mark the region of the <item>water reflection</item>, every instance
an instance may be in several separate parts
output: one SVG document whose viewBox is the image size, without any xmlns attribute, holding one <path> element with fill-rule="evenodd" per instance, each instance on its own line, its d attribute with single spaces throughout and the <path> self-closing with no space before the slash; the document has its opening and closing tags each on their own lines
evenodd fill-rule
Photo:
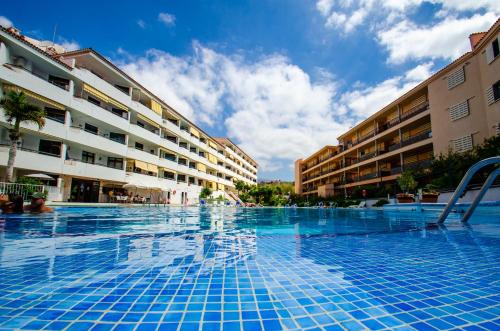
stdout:
<svg viewBox="0 0 500 331">
<path fill-rule="evenodd" d="M 425 304 L 432 306 L 450 305 L 456 298 L 438 299 L 459 290 L 469 301 L 484 299 L 495 290 L 491 287 L 498 278 L 497 268 L 500 232 L 495 216 L 476 216 L 468 226 L 454 220 L 445 226 L 436 226 L 434 214 L 385 212 L 368 210 L 297 209 L 173 208 L 60 208 L 54 213 L 34 217 L 30 215 L 10 215 L 0 220 L 0 327 L 12 320 L 9 314 L 14 309 L 28 310 L 38 305 L 44 309 L 56 306 L 62 309 L 68 309 L 82 301 L 89 303 L 81 308 L 86 311 L 100 311 L 118 309 L 117 303 L 131 298 L 151 303 L 159 301 L 165 304 L 162 311 L 186 311 L 176 300 L 192 300 L 193 296 L 205 303 L 195 309 L 223 310 L 221 299 L 234 300 L 237 310 L 271 310 L 280 313 L 279 323 L 283 327 L 303 328 L 296 316 L 313 316 L 314 325 L 324 326 L 314 316 L 326 313 L 335 323 L 362 323 L 365 318 L 396 314 L 404 309 L 403 302 L 420 309 L 416 301 L 435 296 L 435 302 Z M 476 286 L 470 289 L 463 288 L 464 279 Z M 465 293 L 480 288 L 482 296 Z M 364 313 L 358 315 L 351 313 L 358 310 Z M 207 306 L 210 300 L 214 300 L 213 306 Z"/>
</svg>

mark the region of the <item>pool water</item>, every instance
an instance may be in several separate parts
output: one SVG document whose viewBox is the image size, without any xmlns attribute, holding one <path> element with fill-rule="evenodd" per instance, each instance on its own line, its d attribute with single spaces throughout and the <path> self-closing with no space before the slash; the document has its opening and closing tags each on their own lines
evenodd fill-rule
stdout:
<svg viewBox="0 0 500 331">
<path fill-rule="evenodd" d="M 500 213 L 473 216 L 469 225 L 462 225 L 453 214 L 444 226 L 435 225 L 436 214 L 365 210 L 216 208 L 57 208 L 55 213 L 37 216 L 23 215 L 0 216 L 0 330 L 287 330 L 449 330 L 500 330 Z"/>
</svg>

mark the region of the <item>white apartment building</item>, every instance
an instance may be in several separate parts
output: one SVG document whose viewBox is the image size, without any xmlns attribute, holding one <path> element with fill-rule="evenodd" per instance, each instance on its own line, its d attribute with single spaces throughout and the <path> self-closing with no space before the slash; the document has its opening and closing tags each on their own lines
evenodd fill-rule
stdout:
<svg viewBox="0 0 500 331">
<path fill-rule="evenodd" d="M 22 125 L 23 134 L 15 164 L 15 177 L 32 173 L 45 173 L 55 178 L 53 189 L 50 193 L 53 200 L 91 202 L 105 202 L 109 200 L 109 191 L 118 192 L 126 188 L 134 194 L 163 196 L 173 204 L 196 203 L 202 187 L 210 187 L 219 195 L 234 196 L 234 181 L 240 180 L 252 185 L 257 182 L 257 163 L 227 138 L 212 138 L 98 53 L 91 49 L 60 53 L 60 49 L 44 45 L 23 36 L 17 30 L 0 28 L 0 98 L 10 89 L 23 90 L 31 101 L 45 108 L 47 115 L 46 126 L 39 130 L 35 125 Z M 4 113 L 0 110 L 0 176 L 4 175 L 8 157 L 8 125 Z"/>
</svg>

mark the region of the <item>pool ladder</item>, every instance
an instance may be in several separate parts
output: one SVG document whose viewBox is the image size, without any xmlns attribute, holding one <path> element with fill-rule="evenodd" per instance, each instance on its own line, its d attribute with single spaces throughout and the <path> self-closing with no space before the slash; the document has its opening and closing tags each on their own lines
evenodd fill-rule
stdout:
<svg viewBox="0 0 500 331">
<path fill-rule="evenodd" d="M 495 156 L 480 161 L 470 167 L 462 179 L 450 200 L 441 214 L 438 219 L 438 223 L 444 223 L 447 217 L 455 205 L 459 198 L 463 193 L 472 177 L 480 170 L 486 166 L 494 164 L 500 164 L 500 156 Z M 461 220 L 461 221 L 466 223 L 483 197 L 495 180 L 500 174 L 500 167 L 497 167 L 490 173 L 480 190 Z"/>
</svg>

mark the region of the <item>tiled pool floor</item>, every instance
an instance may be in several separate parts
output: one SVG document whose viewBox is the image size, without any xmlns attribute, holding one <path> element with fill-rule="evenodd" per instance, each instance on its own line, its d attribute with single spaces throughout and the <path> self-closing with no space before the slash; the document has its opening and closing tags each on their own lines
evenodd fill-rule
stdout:
<svg viewBox="0 0 500 331">
<path fill-rule="evenodd" d="M 442 228 L 425 222 L 430 216 L 388 212 L 258 209 L 103 209 L 58 209 L 55 215 L 6 217 L 0 226 L 0 330 L 278 330 L 287 329 L 304 330 L 500 330 L 500 225 L 495 217 L 475 217 L 468 227 L 453 221 Z"/>
</svg>

